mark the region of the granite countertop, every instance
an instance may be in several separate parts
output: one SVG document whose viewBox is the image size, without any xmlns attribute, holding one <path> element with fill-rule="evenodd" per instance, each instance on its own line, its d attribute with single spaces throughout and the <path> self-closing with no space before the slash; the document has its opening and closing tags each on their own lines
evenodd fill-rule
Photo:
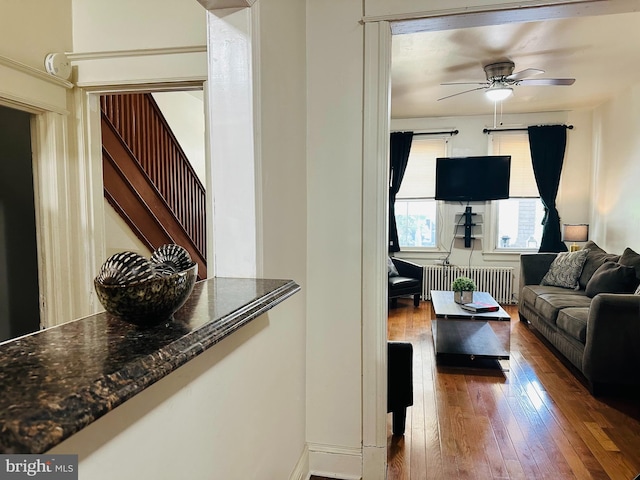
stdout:
<svg viewBox="0 0 640 480">
<path fill-rule="evenodd" d="M 144 329 L 124 322 L 104 312 L 44 330 L 0 344 L 0 453 L 43 453 L 159 380 L 255 318 L 298 291 L 300 287 L 290 280 L 215 278 L 198 282 L 186 303 L 168 323 Z"/>
</svg>

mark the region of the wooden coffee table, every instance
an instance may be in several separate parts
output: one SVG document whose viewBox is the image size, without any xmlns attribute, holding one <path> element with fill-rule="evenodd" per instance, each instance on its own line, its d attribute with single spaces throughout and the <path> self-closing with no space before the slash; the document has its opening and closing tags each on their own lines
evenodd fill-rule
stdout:
<svg viewBox="0 0 640 480">
<path fill-rule="evenodd" d="M 488 292 L 474 292 L 474 302 L 480 302 L 498 305 L 499 309 L 493 312 L 473 313 L 465 310 L 453 300 L 453 291 L 431 291 L 431 301 L 436 318 L 432 320 L 432 331 L 437 362 L 473 367 L 498 366 L 504 370 L 508 369 L 507 365 L 499 361 L 509 361 L 510 353 L 510 316 L 493 298 Z"/>
</svg>

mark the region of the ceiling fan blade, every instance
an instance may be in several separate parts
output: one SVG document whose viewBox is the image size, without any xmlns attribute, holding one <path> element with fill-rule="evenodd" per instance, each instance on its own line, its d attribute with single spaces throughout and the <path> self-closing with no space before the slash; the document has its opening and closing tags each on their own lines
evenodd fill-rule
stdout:
<svg viewBox="0 0 640 480">
<path fill-rule="evenodd" d="M 452 82 L 442 83 L 439 85 L 485 85 L 489 86 L 488 82 L 484 81 L 486 82 Z"/>
<path fill-rule="evenodd" d="M 443 100 L 466 93 L 472 92 L 473 91 L 480 90 L 488 88 L 487 86 L 484 86 L 476 88 L 468 90 L 467 90 L 450 95 L 440 98 L 437 101 Z"/>
<path fill-rule="evenodd" d="M 575 84 L 575 79 L 571 78 L 550 78 L 548 79 L 525 79 L 517 82 L 518 85 L 527 86 L 543 86 L 566 85 L 566 86 Z"/>
<path fill-rule="evenodd" d="M 524 70 L 514 73 L 510 75 L 506 76 L 506 80 L 515 81 L 524 79 L 531 76 L 540 74 L 544 73 L 544 70 L 529 68 Z"/>
</svg>

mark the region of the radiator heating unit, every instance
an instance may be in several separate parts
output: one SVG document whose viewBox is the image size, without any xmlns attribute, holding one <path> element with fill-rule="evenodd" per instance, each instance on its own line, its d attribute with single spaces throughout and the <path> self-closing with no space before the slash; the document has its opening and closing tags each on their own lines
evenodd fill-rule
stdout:
<svg viewBox="0 0 640 480">
<path fill-rule="evenodd" d="M 430 290 L 451 290 L 451 284 L 454 279 L 460 276 L 465 276 L 470 278 L 475 281 L 477 291 L 484 291 L 490 293 L 497 302 L 503 304 L 516 304 L 514 292 L 514 271 L 513 267 L 464 267 L 449 265 L 428 265 L 424 267 L 423 296 L 426 300 L 430 300 Z"/>
</svg>

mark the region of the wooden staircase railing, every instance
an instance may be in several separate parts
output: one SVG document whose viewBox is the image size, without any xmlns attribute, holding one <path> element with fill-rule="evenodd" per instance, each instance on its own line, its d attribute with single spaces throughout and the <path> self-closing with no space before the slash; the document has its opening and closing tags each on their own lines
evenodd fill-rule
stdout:
<svg viewBox="0 0 640 480">
<path fill-rule="evenodd" d="M 176 243 L 187 249 L 195 262 L 199 262 L 199 278 L 206 278 L 206 192 L 155 102 L 150 94 L 116 94 L 101 96 L 103 149 L 103 160 L 105 197 L 148 248 L 154 249 L 165 243 Z"/>
</svg>

